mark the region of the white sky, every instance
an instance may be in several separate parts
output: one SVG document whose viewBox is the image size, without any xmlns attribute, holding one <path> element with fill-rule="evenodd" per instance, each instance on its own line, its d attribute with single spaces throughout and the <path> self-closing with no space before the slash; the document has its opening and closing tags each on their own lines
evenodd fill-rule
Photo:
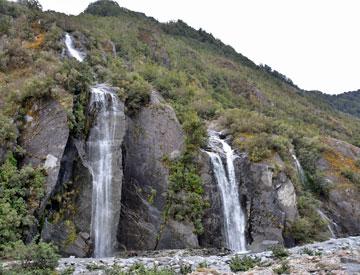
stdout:
<svg viewBox="0 0 360 275">
<path fill-rule="evenodd" d="M 257 63 L 263 63 L 268 65 L 291 78 L 299 87 L 310 90 L 314 89 L 329 93 L 337 93 L 360 89 L 360 72 L 359 68 L 360 58 L 360 0 L 206 0 L 118 0 L 119 5 L 131 10 L 143 12 L 163 22 L 171 20 L 181 19 L 196 29 L 202 28 Z M 40 0 L 45 10 L 50 9 L 70 14 L 77 14 L 83 11 L 92 0 Z"/>
</svg>

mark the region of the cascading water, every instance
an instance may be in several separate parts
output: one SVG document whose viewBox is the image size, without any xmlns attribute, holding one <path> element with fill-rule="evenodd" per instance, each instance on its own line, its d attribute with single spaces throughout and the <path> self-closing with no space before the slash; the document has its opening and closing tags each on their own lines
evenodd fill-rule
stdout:
<svg viewBox="0 0 360 275">
<path fill-rule="evenodd" d="M 334 231 L 332 226 L 334 226 L 336 228 L 337 225 L 328 217 L 327 217 L 325 213 L 319 209 L 317 209 L 317 211 L 320 216 L 327 224 L 328 229 L 332 237 L 332 238 L 336 238 L 336 235 Z M 306 180 L 305 174 L 303 169 L 300 163 L 295 154 L 292 155 L 292 156 L 294 160 L 299 176 L 302 183 L 305 184 Z"/>
<path fill-rule="evenodd" d="M 119 212 L 114 201 L 116 198 L 115 194 L 121 194 L 121 184 L 117 183 L 114 175 L 116 167 L 117 161 L 114 157 L 115 151 L 122 147 L 118 139 L 117 140 L 122 114 L 121 107 L 117 97 L 110 88 L 104 85 L 97 85 L 91 89 L 90 109 L 90 113 L 96 113 L 96 119 L 94 124 L 90 131 L 89 138 L 87 142 L 87 146 L 89 162 L 91 169 L 93 185 L 92 198 L 92 210 L 91 229 L 94 242 L 94 257 L 101 257 L 111 256 L 115 242 L 114 237 L 116 235 L 117 223 Z M 121 196 L 117 195 L 117 200 Z"/>
<path fill-rule="evenodd" d="M 238 185 L 235 174 L 234 161 L 237 157 L 231 147 L 223 140 L 219 137 L 219 133 L 213 131 L 209 131 L 209 146 L 212 151 L 207 151 L 211 159 L 213 169 L 221 195 L 224 214 L 225 237 L 228 248 L 234 251 L 246 251 L 245 230 L 245 216 L 240 203 Z M 220 155 L 223 155 L 226 159 L 226 170 L 223 163 Z"/>
<path fill-rule="evenodd" d="M 75 48 L 73 40 L 70 34 L 66 33 L 65 38 L 65 43 L 70 56 L 75 58 L 76 59 L 80 62 L 81 62 L 84 60 L 85 56 L 86 55 Z"/>
<path fill-rule="evenodd" d="M 324 212 L 319 209 L 317 209 L 317 211 L 321 218 L 327 223 L 327 227 L 330 233 L 332 238 L 336 238 L 336 235 L 334 229 L 333 231 L 333 227 L 336 228 L 337 226 L 337 224 L 330 219 Z"/>
<path fill-rule="evenodd" d="M 304 184 L 306 181 L 305 174 L 303 169 L 300 163 L 295 154 L 292 155 L 293 158 L 298 172 L 301 182 L 302 183 Z"/>
</svg>

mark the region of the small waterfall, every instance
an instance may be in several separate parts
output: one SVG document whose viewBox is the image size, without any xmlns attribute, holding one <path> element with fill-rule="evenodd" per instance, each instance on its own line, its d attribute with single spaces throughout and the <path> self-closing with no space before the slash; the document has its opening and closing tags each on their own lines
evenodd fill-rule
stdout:
<svg viewBox="0 0 360 275">
<path fill-rule="evenodd" d="M 240 203 L 238 185 L 235 174 L 234 165 L 234 161 L 237 157 L 231 147 L 223 140 L 219 137 L 219 133 L 213 131 L 209 131 L 209 147 L 213 150 L 207 152 L 211 159 L 215 176 L 221 193 L 224 215 L 225 237 L 228 248 L 234 251 L 246 251 L 245 230 L 245 216 Z M 222 154 L 226 159 L 225 167 L 220 156 Z"/>
<path fill-rule="evenodd" d="M 320 216 L 327 224 L 328 229 L 331 234 L 332 239 L 333 238 L 336 238 L 336 235 L 333 229 L 333 227 L 336 228 L 337 226 L 337 224 L 330 219 L 322 210 L 318 209 L 317 210 L 317 211 Z"/>
<path fill-rule="evenodd" d="M 76 59 L 80 62 L 81 62 L 84 60 L 85 56 L 85 54 L 76 49 L 74 45 L 74 42 L 72 38 L 69 33 L 66 33 L 65 38 L 65 42 L 68 52 L 70 56 L 75 58 Z"/>
<path fill-rule="evenodd" d="M 305 184 L 306 183 L 306 179 L 304 171 L 300 163 L 295 154 L 292 154 L 292 156 L 294 160 L 299 176 L 302 184 Z"/>
<path fill-rule="evenodd" d="M 117 208 L 117 202 L 112 201 L 117 198 L 119 201 L 119 196 L 114 194 L 121 194 L 121 185 L 116 182 L 116 178 L 113 176 L 118 163 L 115 157 L 115 153 L 121 146 L 118 141 L 119 123 L 121 119 L 120 105 L 117 97 L 110 88 L 104 85 L 99 85 L 91 88 L 90 111 L 96 113 L 96 118 L 94 125 L 90 131 L 87 147 L 92 176 L 93 178 L 91 231 L 95 246 L 94 253 L 94 257 L 102 257 L 111 256 L 115 240 L 119 212 Z"/>
</svg>

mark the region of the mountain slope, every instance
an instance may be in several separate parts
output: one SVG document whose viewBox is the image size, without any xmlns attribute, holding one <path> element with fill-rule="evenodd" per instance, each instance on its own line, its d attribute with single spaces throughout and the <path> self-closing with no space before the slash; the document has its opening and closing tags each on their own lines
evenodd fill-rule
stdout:
<svg viewBox="0 0 360 275">
<path fill-rule="evenodd" d="M 359 234 L 359 207 L 356 199 L 359 194 L 360 171 L 359 166 L 360 119 L 345 112 L 357 115 L 357 104 L 352 105 L 351 110 L 342 107 L 354 94 L 346 94 L 335 97 L 302 91 L 283 75 L 266 67 L 260 67 L 204 31 L 193 29 L 181 21 L 163 24 L 142 14 L 123 9 L 113 1 L 102 0 L 90 5 L 86 11 L 78 16 L 69 16 L 55 12 L 43 12 L 36 7 L 1 1 L 0 78 L 1 133 L 0 140 L 1 184 L 13 192 L 11 185 L 15 180 L 21 188 L 36 189 L 36 193 L 15 192 L 14 196 L 22 201 L 21 207 L 11 204 L 12 213 L 22 213 L 19 224 L 9 224 L 0 234 L 4 234 L 4 243 L 11 243 L 18 239 L 26 240 L 41 232 L 43 237 L 56 236 L 64 254 L 90 255 L 91 247 L 88 226 L 91 214 L 81 215 L 81 211 L 90 209 L 91 173 L 87 170 L 84 150 L 96 113 L 88 109 L 90 89 L 96 83 L 106 83 L 113 86 L 119 99 L 124 102 L 126 109 L 125 141 L 122 147 L 124 164 L 123 197 L 117 202 L 126 205 L 121 222 L 129 228 L 120 228 L 118 233 L 121 244 L 130 249 L 178 248 L 184 244 L 211 246 L 221 234 L 220 217 L 214 214 L 219 208 L 216 187 L 208 160 L 201 150 L 207 148 L 206 128 L 222 129 L 237 151 L 245 156 L 237 165 L 242 196 L 247 199 L 243 206 L 251 210 L 248 219 L 248 240 L 255 249 L 264 249 L 268 239 L 290 245 L 328 238 L 327 227 L 317 210 L 321 208 L 339 225 L 338 235 Z M 87 54 L 82 64 L 67 56 L 64 42 L 65 32 L 71 33 L 76 48 Z M 295 154 L 305 170 L 305 181 L 300 176 L 294 162 Z M 14 197 L 2 197 L 1 206 L 5 208 Z M 56 128 L 52 123 L 59 117 L 63 118 Z M 57 165 L 49 168 L 49 161 L 55 158 Z M 20 176 L 27 178 L 26 186 L 22 186 Z M 60 142 L 51 138 L 52 135 L 62 137 Z M 33 166 L 32 171 L 24 170 L 27 164 Z M 32 186 L 43 186 L 47 190 L 38 190 Z M 177 148 L 182 147 L 173 154 L 169 148 Z M 32 133 L 42 141 L 32 139 Z M 143 165 L 145 171 L 136 170 Z M 52 154 L 53 148 L 61 149 Z M 67 135 L 59 135 L 59 129 Z M 3 218 L 10 216 L 1 212 Z M 349 205 L 337 202 L 348 201 Z M 9 236 L 5 232 L 16 232 Z M 123 240 L 125 234 L 130 240 Z"/>
</svg>

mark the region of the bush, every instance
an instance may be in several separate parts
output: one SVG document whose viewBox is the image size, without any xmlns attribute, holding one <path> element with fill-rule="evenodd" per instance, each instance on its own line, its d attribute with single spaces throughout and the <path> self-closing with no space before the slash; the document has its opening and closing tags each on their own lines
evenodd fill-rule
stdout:
<svg viewBox="0 0 360 275">
<path fill-rule="evenodd" d="M 142 264 L 136 263 L 138 264 L 134 264 L 129 270 L 129 274 L 140 275 L 175 275 L 175 273 L 172 269 L 166 268 L 159 268 L 156 266 L 155 266 L 152 268 L 148 269 Z"/>
<path fill-rule="evenodd" d="M 57 253 L 57 248 L 51 244 L 45 243 L 41 241 L 37 245 L 36 243 L 32 243 L 28 245 L 24 245 L 20 240 L 14 244 L 14 246 L 8 249 L 7 253 L 7 257 L 10 257 L 21 262 L 21 267 L 26 270 L 53 270 L 57 267 L 60 256 Z"/>
<path fill-rule="evenodd" d="M 273 271 L 277 274 L 290 274 L 290 265 L 289 267 L 288 262 L 283 262 L 280 267 L 274 269 Z"/>
<path fill-rule="evenodd" d="M 5 162 L 0 168 L 0 186 L 1 190 L 0 195 L 0 254 L 9 243 L 16 241 L 22 238 L 28 229 L 34 223 L 35 217 L 32 215 L 39 205 L 39 202 L 43 195 L 45 178 L 42 170 L 25 167 L 21 169 L 17 169 L 17 162 L 13 155 L 9 154 Z"/>
<path fill-rule="evenodd" d="M 231 262 L 230 260 L 229 266 L 232 272 L 247 271 L 253 268 L 259 264 L 261 260 L 259 258 L 255 257 L 255 258 L 248 256 L 241 257 L 237 255 L 233 257 L 232 256 Z"/>
<path fill-rule="evenodd" d="M 0 114 L 0 144 L 3 145 L 4 145 L 9 142 L 13 142 L 16 140 L 17 136 L 17 132 L 15 124 L 13 123 L 12 119 Z"/>
<path fill-rule="evenodd" d="M 192 269 L 191 265 L 187 264 L 182 264 L 180 267 L 180 274 L 185 275 L 192 273 Z"/>
<path fill-rule="evenodd" d="M 348 179 L 350 182 L 359 186 L 360 186 L 360 175 L 358 173 L 351 171 L 353 170 L 347 169 L 345 169 L 341 171 L 341 175 Z"/>
<path fill-rule="evenodd" d="M 150 92 L 151 88 L 149 84 L 143 79 L 138 75 L 134 75 L 131 80 L 131 83 L 125 87 L 126 97 L 125 103 L 127 107 L 128 113 L 131 115 L 135 114 L 140 109 L 148 104 L 150 100 Z"/>
<path fill-rule="evenodd" d="M 275 258 L 280 259 L 285 258 L 289 256 L 289 252 L 281 245 L 276 245 L 278 246 L 274 246 L 271 248 L 272 254 Z"/>
</svg>

